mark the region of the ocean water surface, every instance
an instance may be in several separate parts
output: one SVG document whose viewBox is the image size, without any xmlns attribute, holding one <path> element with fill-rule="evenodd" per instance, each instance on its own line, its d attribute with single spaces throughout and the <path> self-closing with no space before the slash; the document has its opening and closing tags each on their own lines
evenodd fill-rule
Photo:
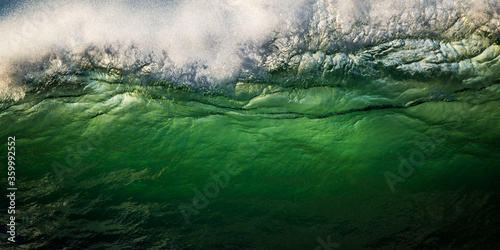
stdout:
<svg viewBox="0 0 500 250">
<path fill-rule="evenodd" d="M 498 249 L 500 190 L 500 2 L 493 0 L 414 0 L 408 1 L 384 0 L 210 1 L 188 0 L 162 1 L 0 1 L 0 95 L 1 184 L 3 188 L 1 249 Z M 15 186 L 15 235 L 11 231 L 11 215 L 11 188 Z"/>
</svg>

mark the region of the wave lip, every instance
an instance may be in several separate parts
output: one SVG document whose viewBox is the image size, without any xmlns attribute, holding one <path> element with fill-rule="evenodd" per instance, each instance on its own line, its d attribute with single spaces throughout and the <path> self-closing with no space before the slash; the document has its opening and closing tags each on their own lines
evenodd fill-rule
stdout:
<svg viewBox="0 0 500 250">
<path fill-rule="evenodd" d="M 239 81 L 274 82 L 280 84 L 290 84 L 311 81 L 317 84 L 344 84 L 361 79 L 414 79 L 449 78 L 466 83 L 499 77 L 498 46 L 500 19 L 500 3 L 490 0 L 464 1 L 408 1 L 403 4 L 394 0 L 387 0 L 374 2 L 365 0 L 337 1 L 274 1 L 270 3 L 261 0 L 249 1 L 217 1 L 205 2 L 192 0 L 168 2 L 141 2 L 115 1 L 107 4 L 94 1 L 47 1 L 33 5 L 24 5 L 0 18 L 0 33 L 8 37 L 0 42 L 0 99 L 20 100 L 25 94 L 54 85 L 80 83 L 73 77 L 87 71 L 102 71 L 127 77 L 146 79 L 146 84 L 151 81 L 160 81 L 179 86 L 211 90 L 235 85 Z"/>
</svg>

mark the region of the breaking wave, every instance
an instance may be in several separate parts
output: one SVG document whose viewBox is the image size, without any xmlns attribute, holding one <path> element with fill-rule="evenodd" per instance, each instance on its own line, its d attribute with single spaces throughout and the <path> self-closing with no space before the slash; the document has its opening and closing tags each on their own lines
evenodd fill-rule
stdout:
<svg viewBox="0 0 500 250">
<path fill-rule="evenodd" d="M 0 33 L 5 38 L 0 40 L 0 97 L 2 101 L 23 99 L 27 93 L 38 93 L 48 89 L 55 91 L 85 87 L 87 77 L 100 77 L 120 83 L 144 85 L 166 85 L 211 92 L 232 89 L 239 83 L 261 83 L 296 87 L 319 86 L 362 86 L 368 84 L 394 85 L 409 81 L 430 84 L 451 84 L 457 89 L 490 83 L 500 80 L 500 49 L 499 45 L 500 3 L 493 0 L 460 1 L 438 0 L 405 1 L 385 0 L 376 1 L 360 0 L 339 1 L 329 0 L 272 1 L 256 0 L 229 1 L 225 0 L 203 1 L 188 0 L 184 1 L 113 1 L 106 3 L 95 1 L 46 1 L 41 3 L 23 2 L 1 12 Z"/>
</svg>

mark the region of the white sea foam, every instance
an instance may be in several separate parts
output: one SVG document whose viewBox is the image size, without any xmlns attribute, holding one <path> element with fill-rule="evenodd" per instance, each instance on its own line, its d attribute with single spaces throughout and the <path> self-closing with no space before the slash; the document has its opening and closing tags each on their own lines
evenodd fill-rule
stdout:
<svg viewBox="0 0 500 250">
<path fill-rule="evenodd" d="M 266 79 L 270 72 L 285 70 L 292 72 L 305 73 L 315 69 L 320 72 L 347 64 L 357 68 L 364 67 L 357 58 L 360 49 L 393 41 L 408 39 L 425 43 L 414 46 L 409 42 L 400 50 L 390 47 L 384 53 L 384 63 L 402 60 L 410 54 L 433 52 L 444 56 L 437 64 L 440 68 L 443 63 L 460 63 L 477 55 L 496 42 L 500 25 L 500 4 L 493 0 L 456 1 L 444 0 L 418 0 L 412 1 L 378 0 L 374 1 L 362 0 L 337 1 L 329 0 L 279 0 L 275 1 L 253 0 L 224 0 L 202 1 L 198 0 L 158 1 L 77 1 L 67 0 L 63 1 L 25 2 L 15 9 L 8 11 L 0 18 L 0 34 L 4 37 L 0 41 L 0 96 L 4 98 L 19 99 L 28 91 L 51 83 L 49 77 L 69 75 L 90 67 L 121 71 L 126 74 L 145 75 L 178 84 L 204 88 L 211 88 L 235 82 L 239 79 Z M 471 41 L 472 46 L 455 45 L 453 41 L 462 42 L 477 36 L 477 41 Z M 405 64 L 409 70 L 426 71 L 425 67 Z M 419 50 L 423 46 L 435 47 L 437 42 L 440 48 Z M 373 55 L 366 50 L 360 55 Z M 443 53 L 442 46 L 450 48 Z M 428 54 L 419 57 L 429 58 Z M 424 38 L 431 42 L 427 45 Z M 349 60 L 337 60 L 345 57 Z"/>
</svg>

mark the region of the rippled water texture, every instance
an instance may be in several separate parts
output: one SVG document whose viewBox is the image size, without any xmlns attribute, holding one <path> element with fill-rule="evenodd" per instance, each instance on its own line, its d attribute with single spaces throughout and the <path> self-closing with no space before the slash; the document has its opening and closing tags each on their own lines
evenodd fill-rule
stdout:
<svg viewBox="0 0 500 250">
<path fill-rule="evenodd" d="M 2 216 L 1 249 L 48 249 L 496 249 L 499 226 L 500 98 L 500 5 L 498 1 L 395 1 L 391 0 L 307 1 L 179 1 L 78 1 L 0 2 L 0 117 L 1 163 L 7 165 L 7 137 L 16 136 L 16 243 L 8 241 L 9 208 L 7 167 L 2 170 L 0 184 L 5 191 L 1 204 Z"/>
</svg>

